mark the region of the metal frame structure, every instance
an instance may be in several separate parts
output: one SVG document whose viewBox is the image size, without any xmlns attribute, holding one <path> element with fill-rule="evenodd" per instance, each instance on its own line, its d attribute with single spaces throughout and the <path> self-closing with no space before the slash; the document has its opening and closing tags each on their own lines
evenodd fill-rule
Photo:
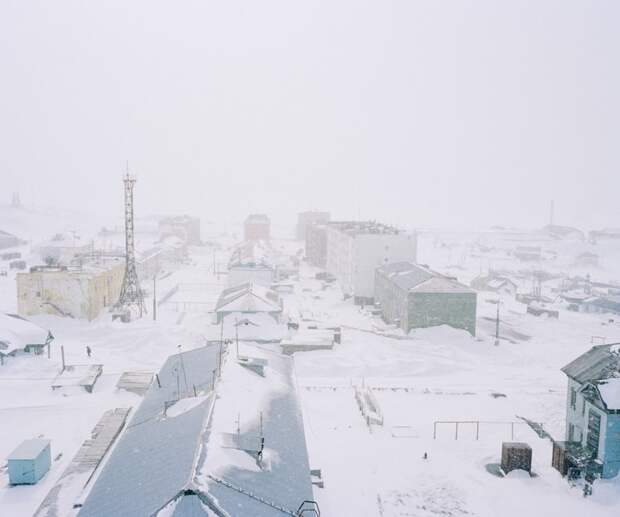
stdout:
<svg viewBox="0 0 620 517">
<path fill-rule="evenodd" d="M 134 225 L 133 190 L 136 182 L 135 177 L 131 176 L 128 169 L 123 180 L 124 184 L 125 229 L 126 267 L 122 286 L 120 296 L 115 308 L 129 314 L 130 318 L 134 309 L 141 317 L 146 313 L 146 309 L 143 292 L 141 288 L 137 273 L 135 258 Z"/>
</svg>

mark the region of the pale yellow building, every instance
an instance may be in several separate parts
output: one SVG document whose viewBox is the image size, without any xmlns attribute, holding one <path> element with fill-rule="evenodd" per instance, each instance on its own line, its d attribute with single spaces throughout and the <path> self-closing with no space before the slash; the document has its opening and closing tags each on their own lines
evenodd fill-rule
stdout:
<svg viewBox="0 0 620 517">
<path fill-rule="evenodd" d="M 103 310 L 114 305 L 118 300 L 123 279 L 125 267 L 124 258 L 96 258 L 78 267 L 50 267 L 42 266 L 31 268 L 30 272 L 17 274 L 18 313 L 22 316 L 41 314 L 50 314 L 92 320 L 98 317 Z"/>
</svg>

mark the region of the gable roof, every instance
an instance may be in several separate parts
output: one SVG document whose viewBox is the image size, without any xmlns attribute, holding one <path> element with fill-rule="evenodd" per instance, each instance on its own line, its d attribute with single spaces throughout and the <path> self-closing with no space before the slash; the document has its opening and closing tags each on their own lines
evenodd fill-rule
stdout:
<svg viewBox="0 0 620 517">
<path fill-rule="evenodd" d="M 588 382 L 593 382 L 610 378 L 620 371 L 620 344 L 595 345 L 589 350 L 565 366 L 561 369 L 569 378 L 573 379 L 581 384 Z"/>
<path fill-rule="evenodd" d="M 0 353 L 8 354 L 13 351 L 23 349 L 28 345 L 44 345 L 53 339 L 50 332 L 38 326 L 26 319 L 16 314 L 12 314 L 0 313 Z"/>
<path fill-rule="evenodd" d="M 161 389 L 156 383 L 152 384 L 141 405 L 114 449 L 79 512 L 80 517 L 111 515 L 143 516 L 206 517 L 244 515 L 255 517 L 277 517 L 294 512 L 302 501 L 313 497 L 308 457 L 301 410 L 292 373 L 293 361 L 275 352 L 256 348 L 251 353 L 267 361 L 264 378 L 229 359 L 224 363 L 215 401 L 211 391 L 203 401 L 174 416 L 168 409 L 168 417 L 163 416 L 163 403 L 175 397 L 178 368 L 183 364 L 187 378 L 181 376 L 182 385 L 206 381 L 211 386 L 211 372 L 217 364 L 218 346 L 210 346 L 171 356 L 159 374 Z M 242 419 L 242 436 L 253 437 L 263 435 L 268 468 L 259 468 L 256 459 L 243 450 L 231 449 L 224 436 L 235 428 Z"/>
<path fill-rule="evenodd" d="M 159 373 L 159 383 L 152 383 L 140 406 L 129 423 L 87 497 L 79 513 L 80 517 L 108 515 L 153 515 L 186 487 L 193 477 L 203 432 L 213 400 L 211 391 L 198 404 L 183 412 L 172 417 L 164 416 L 164 404 L 178 399 L 177 388 L 179 381 L 182 393 L 193 393 L 194 385 L 198 391 L 210 388 L 212 372 L 218 363 L 218 346 L 209 346 L 170 356 Z"/>
<path fill-rule="evenodd" d="M 216 305 L 216 312 L 281 312 L 280 297 L 275 291 L 250 282 L 223 290 Z"/>
<path fill-rule="evenodd" d="M 396 262 L 378 268 L 379 273 L 384 275 L 397 286 L 404 290 L 411 292 L 426 293 L 445 293 L 449 292 L 456 293 L 475 293 L 472 289 L 450 278 L 431 270 L 414 264 L 409 262 Z"/>
</svg>

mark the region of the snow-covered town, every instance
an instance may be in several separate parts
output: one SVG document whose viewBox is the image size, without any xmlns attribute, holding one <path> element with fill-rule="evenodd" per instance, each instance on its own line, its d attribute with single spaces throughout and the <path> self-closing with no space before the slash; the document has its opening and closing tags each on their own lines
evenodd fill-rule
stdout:
<svg viewBox="0 0 620 517">
<path fill-rule="evenodd" d="M 103 230 L 28 242 L 16 234 L 3 251 L 2 274 L 0 329 L 0 455 L 2 459 L 0 503 L 4 515 L 319 515 L 524 515 L 534 500 L 541 515 L 614 514 L 620 510 L 620 416 L 620 331 L 619 286 L 620 239 L 588 236 L 575 229 L 551 225 L 528 231 L 498 229 L 469 234 L 401 230 L 372 221 L 332 221 L 329 213 L 301 212 L 289 235 L 276 235 L 267 214 L 250 214 L 237 226 L 208 235 L 196 217 L 128 218 L 129 232 Z M 72 226 L 71 218 L 54 217 L 16 205 L 3 207 L 3 220 L 17 230 L 22 219 L 48 233 Z M 131 294 L 127 274 L 134 266 L 137 281 Z M 124 253 L 125 235 L 134 236 L 133 251 Z M 602 257 L 596 264 L 579 260 L 586 254 Z M 140 185 L 125 177 L 139 199 Z M 522 249 L 536 250 L 536 257 L 520 256 Z M 11 267 L 15 260 L 26 263 L 23 269 Z"/>
<path fill-rule="evenodd" d="M 404 2 L 264 2 L 170 4 L 113 0 L 104 4 L 9 2 L 0 6 L 2 85 L 0 128 L 4 144 L 0 159 L 0 517 L 498 517 L 608 517 L 620 515 L 620 217 L 617 198 L 620 163 L 612 135 L 618 135 L 620 43 L 616 27 L 620 6 L 610 2 Z"/>
</svg>

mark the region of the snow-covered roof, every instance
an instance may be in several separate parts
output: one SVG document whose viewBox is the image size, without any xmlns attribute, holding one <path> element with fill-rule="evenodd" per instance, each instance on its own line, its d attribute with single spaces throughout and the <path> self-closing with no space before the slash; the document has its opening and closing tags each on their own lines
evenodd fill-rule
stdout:
<svg viewBox="0 0 620 517">
<path fill-rule="evenodd" d="M 265 241 L 258 240 L 256 241 L 244 241 L 236 245 L 232 251 L 229 262 L 228 267 L 244 267 L 267 268 L 272 268 L 272 258 L 274 251 L 270 244 Z"/>
<path fill-rule="evenodd" d="M 607 344 L 594 346 L 586 352 L 561 369 L 567 376 L 575 380 L 581 384 L 603 380 L 612 377 L 620 371 L 620 354 L 617 344 Z"/>
<path fill-rule="evenodd" d="M 301 412 L 292 375 L 292 361 L 260 348 L 252 349 L 252 356 L 266 360 L 264 378 L 231 360 L 224 362 L 216 402 L 209 388 L 213 369 L 217 367 L 219 347 L 210 346 L 170 357 L 159 374 L 160 387 L 154 382 L 83 503 L 78 516 L 125 515 L 170 517 L 240 515 L 256 517 L 283 516 L 282 510 L 295 511 L 303 500 L 312 498 L 312 485 Z M 243 437 L 264 437 L 262 466 L 246 451 L 230 448 L 231 442 L 225 438 L 239 426 Z M 192 391 L 195 384 L 200 396 L 175 401 L 178 381 L 183 391 Z M 169 407 L 164 415 L 164 403 Z"/>
<path fill-rule="evenodd" d="M 474 293 L 474 291 L 468 287 L 452 279 L 444 277 L 433 277 L 410 289 L 409 292 L 420 293 Z"/>
<path fill-rule="evenodd" d="M 516 286 L 516 283 L 510 279 L 505 277 L 492 277 L 487 283 L 488 287 L 496 289 L 500 288 L 508 283 L 513 285 Z"/>
<path fill-rule="evenodd" d="M 426 268 L 414 264 L 409 262 L 397 262 L 380 267 L 378 271 L 399 287 L 410 292 L 427 293 L 472 293 L 475 292 L 468 287 L 452 279 Z"/>
<path fill-rule="evenodd" d="M 274 291 L 254 283 L 247 283 L 223 290 L 216 305 L 216 312 L 282 312 L 279 295 Z"/>
<path fill-rule="evenodd" d="M 50 440 L 36 438 L 34 439 L 29 439 L 22 442 L 7 458 L 9 461 L 16 460 L 33 460 L 37 458 L 45 448 L 50 445 Z"/>
<path fill-rule="evenodd" d="M 603 401 L 608 410 L 620 410 L 620 377 L 607 379 L 598 383 L 597 387 Z"/>
<path fill-rule="evenodd" d="M 44 345 L 51 339 L 51 335 L 49 331 L 44 329 L 17 315 L 13 314 L 0 313 L 0 353 L 8 354 L 16 350 L 24 349 L 28 345 Z"/>
<path fill-rule="evenodd" d="M 189 484 L 193 477 L 201 440 L 213 399 L 208 390 L 212 381 L 212 372 L 217 366 L 219 350 L 217 346 L 209 346 L 170 356 L 159 373 L 159 383 L 153 383 L 120 439 L 83 504 L 78 516 L 125 515 L 153 515 Z M 176 401 L 180 397 L 176 389 L 180 384 L 181 397 L 193 395 L 194 386 L 199 395 L 207 395 L 196 405 L 174 416 L 167 417 L 164 413 L 164 404 Z"/>
<path fill-rule="evenodd" d="M 293 364 L 291 359 L 261 347 L 243 346 L 241 352 L 255 358 L 266 360 L 264 378 L 234 361 L 227 361 L 218 391 L 218 398 L 213 413 L 204 462 L 198 465 L 199 475 L 197 479 L 200 486 L 206 483 L 208 495 L 212 496 L 220 508 L 232 516 L 273 517 L 285 515 L 277 506 L 293 514 L 304 500 L 313 500 L 308 453 L 305 438 L 302 413 L 292 374 Z M 264 443 L 262 466 L 257 465 L 256 458 L 241 450 L 230 448 L 229 434 L 235 432 L 239 421 L 243 437 L 259 437 L 261 433 L 261 412 Z"/>
</svg>

